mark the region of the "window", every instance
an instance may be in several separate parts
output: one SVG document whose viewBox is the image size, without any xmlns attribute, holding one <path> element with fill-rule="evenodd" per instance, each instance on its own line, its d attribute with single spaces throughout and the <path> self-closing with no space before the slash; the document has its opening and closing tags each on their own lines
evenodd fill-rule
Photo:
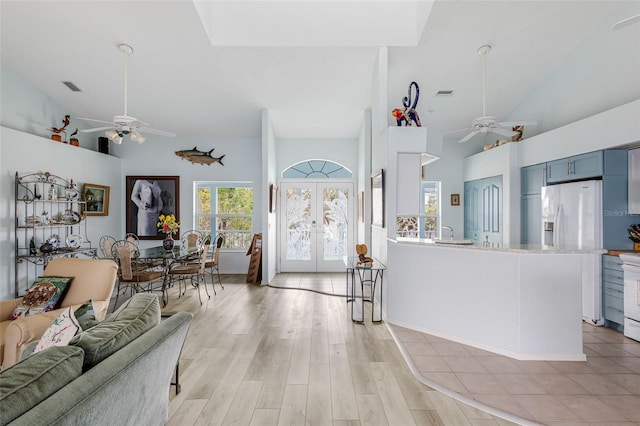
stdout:
<svg viewBox="0 0 640 426">
<path fill-rule="evenodd" d="M 397 237 L 412 238 L 424 238 L 431 239 L 438 238 L 440 234 L 440 182 L 436 181 L 423 181 L 421 185 L 421 204 L 423 207 L 421 214 L 417 216 L 398 216 L 396 219 L 396 233 Z"/>
<path fill-rule="evenodd" d="M 441 200 L 440 181 L 423 181 L 421 187 L 421 205 L 425 207 L 423 211 L 424 215 L 420 217 L 420 222 L 421 238 L 434 239 L 440 237 L 441 218 L 440 220 Z"/>
<path fill-rule="evenodd" d="M 251 183 L 225 182 L 196 182 L 195 189 L 196 194 L 195 198 L 197 203 L 195 219 L 196 227 L 199 231 L 212 235 L 223 233 L 225 237 L 224 249 L 247 249 L 251 243 L 253 231 L 252 225 L 253 207 L 253 188 Z"/>
<path fill-rule="evenodd" d="M 321 179 L 352 178 L 352 173 L 350 170 L 339 164 L 328 160 L 308 160 L 295 164 L 282 172 L 282 178 L 293 178 L 298 179 L 302 178 L 317 179 Z"/>
</svg>

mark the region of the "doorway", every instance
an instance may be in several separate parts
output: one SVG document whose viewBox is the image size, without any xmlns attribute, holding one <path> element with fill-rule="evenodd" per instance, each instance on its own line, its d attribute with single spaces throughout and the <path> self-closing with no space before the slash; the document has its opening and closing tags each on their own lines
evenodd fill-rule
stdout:
<svg viewBox="0 0 640 426">
<path fill-rule="evenodd" d="M 345 270 L 343 258 L 348 252 L 348 248 L 353 244 L 354 204 L 353 200 L 354 182 L 334 179 L 320 181 L 304 180 L 298 181 L 285 181 L 281 182 L 280 221 L 281 234 L 280 243 L 280 272 L 341 272 Z"/>
</svg>

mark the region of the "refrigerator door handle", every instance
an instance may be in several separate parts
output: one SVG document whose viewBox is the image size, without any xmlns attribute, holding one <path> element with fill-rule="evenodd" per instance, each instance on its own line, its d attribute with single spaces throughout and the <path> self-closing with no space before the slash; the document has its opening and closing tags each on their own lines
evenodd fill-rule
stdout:
<svg viewBox="0 0 640 426">
<path fill-rule="evenodd" d="M 560 233 L 562 232 L 561 215 L 562 217 L 562 205 L 558 205 L 554 218 L 553 244 L 555 248 L 559 248 Z"/>
</svg>

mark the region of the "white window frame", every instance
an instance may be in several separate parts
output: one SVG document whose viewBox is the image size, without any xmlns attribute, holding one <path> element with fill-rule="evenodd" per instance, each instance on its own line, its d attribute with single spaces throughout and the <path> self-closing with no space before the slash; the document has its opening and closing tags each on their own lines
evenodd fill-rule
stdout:
<svg viewBox="0 0 640 426">
<path fill-rule="evenodd" d="M 420 204 L 422 211 L 422 213 L 419 217 L 420 238 L 427 238 L 431 239 L 436 238 L 441 238 L 441 230 L 442 224 L 441 220 L 442 202 L 441 181 L 421 181 Z M 433 214 L 426 214 L 425 208 L 426 206 L 426 194 L 428 187 L 433 187 L 435 185 L 437 209 L 437 213 Z M 430 217 L 435 219 L 437 224 L 437 228 L 434 234 L 427 235 L 425 228 L 426 219 Z"/>
<path fill-rule="evenodd" d="M 223 217 L 227 218 L 232 217 L 248 217 L 251 221 L 251 229 L 247 230 L 235 231 L 243 234 L 242 240 L 243 246 L 227 247 L 227 240 L 222 248 L 223 251 L 246 251 L 250 246 L 253 235 L 254 209 L 249 213 L 245 214 L 217 214 L 217 190 L 220 188 L 249 188 L 253 189 L 254 203 L 255 208 L 255 190 L 253 182 L 241 182 L 235 181 L 231 182 L 223 181 L 194 181 L 194 189 L 193 228 L 198 230 L 199 218 L 209 217 L 213 228 L 206 231 L 212 232 L 212 238 L 218 232 L 217 228 L 218 218 Z M 207 215 L 198 213 L 198 192 L 200 188 L 211 188 L 211 214 Z M 223 231 L 223 233 L 229 233 L 234 231 Z"/>
</svg>

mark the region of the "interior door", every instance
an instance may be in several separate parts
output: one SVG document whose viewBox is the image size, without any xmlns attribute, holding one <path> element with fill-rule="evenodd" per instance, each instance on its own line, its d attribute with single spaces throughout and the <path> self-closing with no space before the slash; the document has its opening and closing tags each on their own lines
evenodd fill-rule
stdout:
<svg viewBox="0 0 640 426">
<path fill-rule="evenodd" d="M 353 244 L 353 182 L 333 180 L 315 181 L 304 180 L 281 182 L 281 232 L 280 271 L 285 272 L 342 272 L 345 267 L 343 258 L 348 252 L 348 247 Z"/>
</svg>

